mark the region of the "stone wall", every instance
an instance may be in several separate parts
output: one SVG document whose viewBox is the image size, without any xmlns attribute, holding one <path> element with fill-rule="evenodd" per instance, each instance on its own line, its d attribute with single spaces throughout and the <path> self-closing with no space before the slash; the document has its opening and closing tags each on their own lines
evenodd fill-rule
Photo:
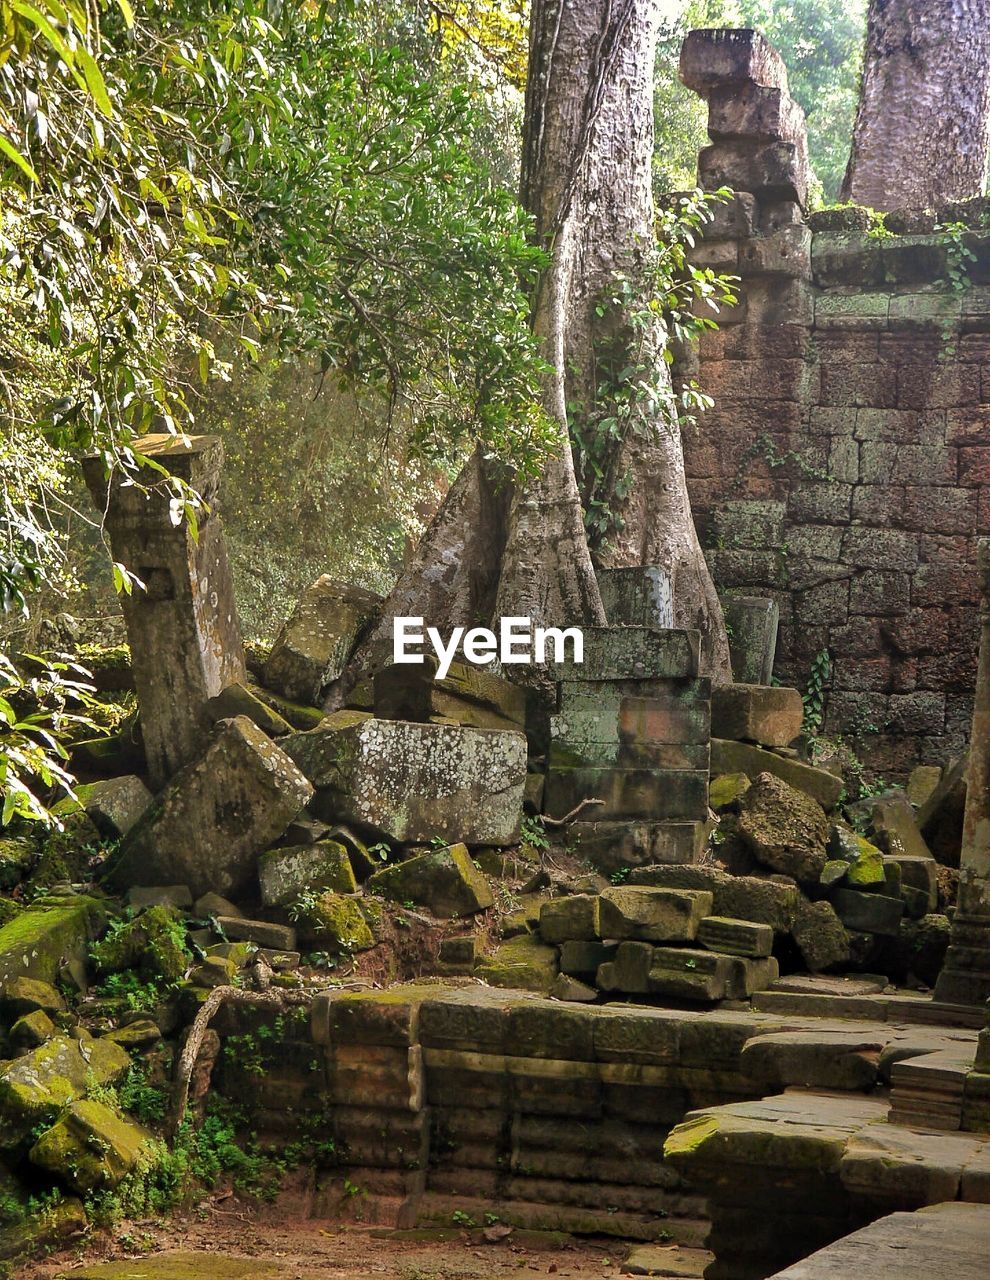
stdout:
<svg viewBox="0 0 990 1280">
<path fill-rule="evenodd" d="M 778 600 L 780 627 L 775 676 L 783 683 L 805 686 L 814 658 L 827 649 L 833 661 L 824 730 L 852 737 L 877 773 L 900 778 L 917 763 L 937 763 L 966 747 L 976 660 L 976 539 L 990 530 L 990 203 L 980 200 L 931 212 L 889 214 L 884 224 L 868 211 L 850 206 L 804 215 L 807 186 L 803 139 L 778 58 L 753 57 L 754 32 L 694 33 L 685 45 L 681 75 L 709 100 L 711 145 L 699 156 L 699 179 L 708 189 L 729 181 L 737 194 L 719 213 L 695 254 L 696 263 L 740 276 L 740 302 L 680 365 L 716 402 L 685 434 L 687 474 L 698 527 L 721 591 Z"/>
</svg>

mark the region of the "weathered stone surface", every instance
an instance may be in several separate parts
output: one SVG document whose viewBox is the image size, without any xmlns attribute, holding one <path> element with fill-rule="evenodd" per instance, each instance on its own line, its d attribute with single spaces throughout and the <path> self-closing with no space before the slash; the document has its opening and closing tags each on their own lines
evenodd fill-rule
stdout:
<svg viewBox="0 0 990 1280">
<path fill-rule="evenodd" d="M 631 566 L 615 568 L 595 568 L 606 616 L 612 625 L 641 626 L 669 629 L 674 627 L 672 586 L 669 574 L 656 566 Z"/>
<path fill-rule="evenodd" d="M 792 917 L 791 932 L 807 967 L 813 974 L 849 962 L 849 941 L 841 921 L 832 905 L 823 901 L 813 902 L 801 901 L 794 910 Z"/>
<path fill-rule="evenodd" d="M 311 786 L 292 760 L 244 716 L 217 724 L 200 758 L 183 768 L 128 835 L 110 875 L 113 884 L 120 887 L 182 882 L 198 896 L 210 891 L 229 894 L 252 883 L 256 855 L 280 835 L 313 794 Z"/>
<path fill-rule="evenodd" d="M 25 1052 L 40 1046 L 56 1034 L 56 1028 L 51 1018 L 42 1009 L 37 1009 L 32 1012 L 24 1014 L 14 1022 L 9 1031 L 9 1043 L 19 1052 Z"/>
<path fill-rule="evenodd" d="M 441 918 L 465 916 L 490 908 L 494 901 L 488 882 L 472 861 L 465 844 L 456 844 L 448 847 L 422 854 L 385 868 L 373 874 L 368 881 L 369 889 L 397 901 L 410 901 L 425 907 Z"/>
<path fill-rule="evenodd" d="M 658 947 L 653 949 L 647 980 L 647 989 L 651 993 L 670 998 L 707 1003 L 726 997 L 730 971 L 730 961 L 728 957 L 709 952 L 685 948 Z"/>
<path fill-rule="evenodd" d="M 211 989 L 232 984 L 238 971 L 238 965 L 232 958 L 215 955 L 208 955 L 189 972 L 189 981 L 195 986 Z"/>
<path fill-rule="evenodd" d="M 108 481 L 102 457 L 87 458 L 83 464 L 86 481 L 110 537 L 114 558 L 140 576 L 145 588 L 121 596 L 142 723 L 143 746 L 153 787 L 161 787 L 177 770 L 197 757 L 210 719 L 207 702 L 228 684 L 246 679 L 244 655 L 217 500 L 223 456 L 222 442 L 214 436 L 179 437 L 164 434 L 141 437 L 141 452 L 197 491 L 204 500 L 195 537 L 188 521 L 172 522 L 170 506 L 171 488 L 159 484 L 148 489 L 126 483 L 127 475 L 118 472 Z"/>
<path fill-rule="evenodd" d="M 83 1205 L 76 1197 L 67 1197 L 23 1222 L 17 1222 L 0 1229 L 0 1259 L 7 1260 L 37 1256 L 47 1249 L 65 1246 L 84 1234 L 88 1226 L 87 1216 Z"/>
<path fill-rule="evenodd" d="M 550 991 L 550 995 L 557 1000 L 575 1003 L 592 1003 L 599 997 L 596 989 L 565 973 L 559 973 Z"/>
<path fill-rule="evenodd" d="M 717 142 L 699 152 L 698 176 L 700 184 L 707 190 L 716 190 L 722 186 L 730 186 L 734 189 L 763 194 L 772 199 L 794 201 L 803 207 L 807 197 L 809 173 L 806 143 L 803 138 L 796 142 L 746 143 L 736 142 Z"/>
<path fill-rule="evenodd" d="M 339 712 L 327 717 L 317 729 L 281 740 L 286 751 L 319 790 L 313 808 L 321 817 L 368 826 L 401 843 L 425 843 L 436 837 L 471 844 L 508 845 L 518 841 L 527 754 L 525 737 L 521 733 L 375 719 L 357 712 Z"/>
<path fill-rule="evenodd" d="M 318 897 L 311 909 L 307 913 L 306 922 L 315 942 L 321 946 L 329 946 L 335 950 L 352 952 L 370 949 L 376 941 L 364 904 L 358 897 L 327 891 Z"/>
<path fill-rule="evenodd" d="M 896 867 L 900 884 L 900 894 L 905 904 L 905 913 L 914 918 L 920 918 L 937 910 L 938 902 L 938 865 L 933 858 L 918 857 L 906 855 L 887 855 L 885 863 Z"/>
<path fill-rule="evenodd" d="M 831 829 L 828 842 L 829 858 L 841 860 L 847 864 L 845 879 L 849 885 L 861 888 L 884 885 L 885 881 L 884 855 L 878 848 L 850 828 L 836 823 Z"/>
<path fill-rule="evenodd" d="M 260 947 L 267 947 L 282 951 L 291 951 L 296 949 L 296 933 L 293 928 L 265 921 L 248 919 L 241 916 L 235 917 L 217 916 L 216 920 L 224 935 L 232 941 L 243 941 L 256 943 Z"/>
<path fill-rule="evenodd" d="M 340 893 L 357 893 L 357 884 L 348 854 L 343 845 L 332 839 L 312 844 L 276 848 L 262 855 L 258 860 L 258 875 L 262 902 L 267 905 L 286 905 L 293 902 L 306 890 L 333 890 Z"/>
<path fill-rule="evenodd" d="M 0 1146 L 14 1147 L 28 1136 L 38 1123 L 55 1116 L 64 1105 L 80 1097 L 93 1085 L 112 1084 L 130 1068 L 131 1060 L 125 1050 L 103 1039 L 85 1041 L 60 1036 L 0 1069 Z"/>
<path fill-rule="evenodd" d="M 785 757 L 751 744 L 713 738 L 711 744 L 711 769 L 713 774 L 742 772 L 752 779 L 762 773 L 769 772 L 791 786 L 806 793 L 827 811 L 831 810 L 837 802 L 843 786 L 841 778 L 825 770 Z"/>
<path fill-rule="evenodd" d="M 717 812 L 726 809 L 738 807 L 738 803 L 750 786 L 750 779 L 743 772 L 733 774 L 723 774 L 711 779 L 709 787 L 709 803 L 711 808 Z"/>
<path fill-rule="evenodd" d="M 616 886 L 605 890 L 600 896 L 600 929 L 602 938 L 662 942 L 690 941 L 695 938 L 701 919 L 712 912 L 712 894 L 706 891 L 653 888 L 637 886 Z"/>
<path fill-rule="evenodd" d="M 595 894 L 582 894 L 551 900 L 542 906 L 539 917 L 539 929 L 542 940 L 550 944 L 558 944 L 570 941 L 590 941 L 599 939 L 599 896 Z"/>
<path fill-rule="evenodd" d="M 362 589 L 337 582 L 324 574 L 304 592 L 291 616 L 278 635 L 264 668 L 264 683 L 286 698 L 303 703 L 318 703 L 323 688 L 340 675 L 350 655 L 375 616 L 381 603 L 381 598 Z"/>
<path fill-rule="evenodd" d="M 193 907 L 197 916 L 203 919 L 220 916 L 229 917 L 238 917 L 244 914 L 236 905 L 220 895 L 213 892 L 209 892 L 198 897 Z"/>
<path fill-rule="evenodd" d="M 64 1011 L 66 1007 L 65 1000 L 53 985 L 47 982 L 27 977 L 16 977 L 4 982 L 0 990 L 0 1015 L 8 1022 L 38 1009 L 51 1014 Z"/>
<path fill-rule="evenodd" d="M 716 88 L 740 86 L 749 83 L 770 88 L 787 90 L 787 76 L 783 60 L 771 44 L 759 32 L 752 29 L 720 29 L 697 29 L 690 32 L 682 45 L 679 72 L 682 82 L 704 98 Z"/>
<path fill-rule="evenodd" d="M 293 724 L 246 685 L 238 682 L 229 685 L 208 701 L 208 712 L 213 722 L 244 715 L 269 737 L 277 738 L 292 732 Z"/>
<path fill-rule="evenodd" d="M 874 892 L 866 893 L 840 888 L 832 892 L 831 901 L 841 921 L 849 930 L 896 937 L 904 908 L 903 900 Z"/>
<path fill-rule="evenodd" d="M 554 679 L 565 681 L 612 681 L 695 678 L 699 675 L 700 655 L 700 635 L 695 631 L 674 629 L 664 630 L 640 626 L 617 627 L 583 627 L 584 646 L 582 663 L 575 663 L 569 656 L 566 661 L 549 663 L 549 670 Z"/>
<path fill-rule="evenodd" d="M 422 665 L 391 664 L 374 675 L 374 708 L 376 716 L 387 719 L 426 722 L 437 716 L 446 717 L 468 727 L 492 729 L 525 730 L 526 712 L 526 695 L 524 689 L 480 667 L 464 662 L 453 662 L 446 677 L 437 680 L 438 661 L 428 655 Z"/>
<path fill-rule="evenodd" d="M 770 88 L 749 82 L 714 88 L 708 95 L 709 108 L 708 131 L 711 138 L 715 140 L 798 141 L 804 136 L 806 127 L 804 113 L 800 106 L 790 97 L 785 88 L 777 87 Z"/>
<path fill-rule="evenodd" d="M 779 619 L 779 605 L 775 599 L 733 595 L 721 598 L 727 627 L 732 628 L 729 640 L 733 675 L 739 682 L 766 685 L 771 681 L 776 650 Z M 735 199 L 746 198 L 739 194 Z"/>
<path fill-rule="evenodd" d="M 773 930 L 769 925 L 717 916 L 710 916 L 703 919 L 698 928 L 697 941 L 707 949 L 727 954 L 759 958 L 770 956 L 773 942 Z"/>
<path fill-rule="evenodd" d="M 103 836 L 110 839 L 119 838 L 127 834 L 151 804 L 153 797 L 141 779 L 132 774 L 94 783 L 78 789 L 79 799 L 86 813 Z"/>
<path fill-rule="evenodd" d="M 616 951 L 616 946 L 596 941 L 566 941 L 560 945 L 559 962 L 560 971 L 566 974 L 593 980 L 600 966 L 614 958 Z"/>
<path fill-rule="evenodd" d="M 647 821 L 657 820 L 698 821 L 708 814 L 708 771 L 699 769 L 682 769 L 581 767 L 569 768 L 557 766 L 547 775 L 544 806 L 546 812 L 556 815 L 567 813 L 583 800 L 594 797 L 605 802 L 594 810 L 602 820 L 640 819 Z"/>
<path fill-rule="evenodd" d="M 886 1039 L 885 1035 L 865 1034 L 861 1031 L 815 1030 L 806 1031 L 786 1031 L 757 1036 L 747 1042 L 740 1057 L 741 1069 L 768 1092 L 790 1087 L 817 1088 L 869 1092 L 877 1085 L 879 1056 Z"/>
<path fill-rule="evenodd" d="M 801 884 L 812 886 L 818 883 L 827 859 L 826 847 L 829 831 L 827 819 L 820 805 L 812 799 L 771 774 L 765 773 L 757 776 L 744 796 L 738 827 L 739 834 L 761 863 L 775 871 L 792 876 Z"/>
<path fill-rule="evenodd" d="M 712 865 L 679 867 L 654 866 L 637 869 L 630 874 L 629 883 L 672 888 L 709 890 L 713 896 L 713 915 L 768 924 L 777 932 L 789 931 L 792 913 L 799 900 L 799 890 L 795 884 L 783 879 L 767 879 L 750 876 L 736 876 Z"/>
<path fill-rule="evenodd" d="M 771 747 L 789 746 L 800 734 L 804 715 L 804 707 L 800 692 L 796 689 L 779 686 L 748 684 L 728 684 L 715 687 L 712 694 L 712 733 L 719 738 L 748 741 Z"/>
<path fill-rule="evenodd" d="M 925 841 L 938 861 L 945 866 L 959 867 L 967 787 L 966 776 L 969 757 L 964 755 L 948 765 L 942 773 L 939 783 L 918 811 L 917 820 Z"/>
<path fill-rule="evenodd" d="M 874 842 L 885 854 L 930 857 L 930 852 L 919 830 L 914 810 L 906 794 L 897 788 L 869 798 L 849 807 L 851 816 L 865 817 Z"/>
<path fill-rule="evenodd" d="M 15 978 L 32 978 L 50 984 L 55 982 L 64 963 L 70 960 L 84 960 L 90 938 L 106 919 L 105 909 L 96 899 L 83 897 L 65 899 L 57 905 L 32 907 L 15 917 L 0 929 L 0 984 L 6 985 Z"/>
<path fill-rule="evenodd" d="M 557 954 L 555 949 L 540 942 L 533 935 L 521 935 L 500 944 L 491 955 L 484 957 L 477 965 L 473 973 L 490 985 L 549 994 L 557 975 Z"/>
<path fill-rule="evenodd" d="M 73 1191 L 87 1193 L 103 1187 L 115 1187 L 136 1167 L 145 1153 L 150 1152 L 153 1136 L 142 1127 L 118 1115 L 103 1103 L 91 1100 L 78 1100 L 71 1103 L 55 1125 L 42 1134 L 29 1153 L 31 1163 L 57 1176 Z"/>
<path fill-rule="evenodd" d="M 920 810 L 935 792 L 942 778 L 942 770 L 938 766 L 926 765 L 918 765 L 911 772 L 905 787 L 906 794 L 912 805 L 916 810 Z"/>
<path fill-rule="evenodd" d="M 135 886 L 128 889 L 127 898 L 128 905 L 138 911 L 155 906 L 165 906 L 183 909 L 193 907 L 193 897 L 187 885 Z"/>
<path fill-rule="evenodd" d="M 598 870 L 609 875 L 621 869 L 659 863 L 671 865 L 693 863 L 699 858 L 704 844 L 706 826 L 704 822 L 650 821 L 578 822 L 569 825 L 568 832 L 579 855 Z"/>
</svg>

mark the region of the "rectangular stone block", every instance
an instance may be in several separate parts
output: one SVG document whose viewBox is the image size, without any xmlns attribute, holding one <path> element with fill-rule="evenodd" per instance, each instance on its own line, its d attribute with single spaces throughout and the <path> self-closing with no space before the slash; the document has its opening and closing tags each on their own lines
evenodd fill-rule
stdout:
<svg viewBox="0 0 990 1280">
<path fill-rule="evenodd" d="M 552 678 L 559 680 L 629 680 L 667 678 L 686 679 L 698 676 L 700 659 L 700 634 L 692 630 L 662 630 L 640 626 L 619 627 L 584 627 L 583 663 L 577 664 L 570 657 L 565 661 L 547 663 Z"/>
<path fill-rule="evenodd" d="M 779 620 L 779 607 L 775 599 L 747 596 L 731 595 L 722 597 L 721 601 L 729 634 L 730 654 L 734 679 L 746 683 L 768 685 L 772 678 Z"/>
<path fill-rule="evenodd" d="M 545 812 L 559 816 L 569 812 L 584 799 L 601 798 L 605 803 L 595 807 L 595 816 L 604 819 L 640 818 L 649 819 L 704 820 L 707 816 L 708 773 L 704 771 L 577 767 L 552 769 L 547 776 L 544 805 Z"/>
<path fill-rule="evenodd" d="M 800 735 L 804 714 L 804 707 L 800 692 L 788 687 L 737 683 L 718 686 L 712 692 L 712 733 L 719 738 L 750 741 L 769 747 L 787 747 Z"/>
<path fill-rule="evenodd" d="M 596 575 L 606 616 L 612 626 L 629 625 L 668 629 L 674 628 L 672 586 L 669 574 L 656 566 L 635 566 L 597 570 Z"/>
<path fill-rule="evenodd" d="M 327 717 L 316 729 L 280 740 L 286 751 L 318 789 L 313 808 L 322 819 L 360 824 L 399 842 L 427 843 L 435 838 L 469 844 L 510 845 L 518 841 L 527 758 L 526 738 L 519 732 L 384 720 L 345 710 Z"/>
<path fill-rule="evenodd" d="M 705 838 L 706 824 L 702 822 L 657 822 L 608 821 L 604 822 L 574 822 L 569 828 L 569 834 L 582 858 L 603 873 L 609 875 L 618 870 L 656 863 L 669 864 L 693 863 L 700 857 Z"/>
<path fill-rule="evenodd" d="M 806 144 L 790 142 L 757 143 L 717 142 L 699 152 L 698 171 L 699 185 L 708 190 L 716 190 L 723 186 L 755 193 L 773 199 L 794 201 L 802 206 L 806 203 L 809 175 Z"/>
<path fill-rule="evenodd" d="M 126 836 L 109 878 L 121 890 L 134 885 L 186 884 L 196 898 L 210 891 L 230 895 L 254 883 L 257 855 L 277 839 L 313 795 L 313 788 L 291 758 L 244 716 L 219 722 L 210 735 L 201 757 L 181 770 Z"/>
<path fill-rule="evenodd" d="M 715 141 L 741 139 L 769 142 L 778 141 L 797 142 L 804 136 L 806 127 L 803 109 L 790 97 L 785 87 L 766 87 L 750 81 L 712 89 L 708 97 L 709 112 L 708 123 L 709 136 Z"/>
<path fill-rule="evenodd" d="M 698 928 L 697 939 L 706 949 L 731 955 L 760 958 L 769 956 L 773 945 L 773 930 L 769 925 L 717 916 L 703 918 Z"/>
<path fill-rule="evenodd" d="M 782 756 L 754 745 L 717 738 L 713 738 L 711 746 L 711 770 L 713 775 L 742 772 L 752 779 L 762 772 L 770 772 L 792 786 L 804 791 L 827 810 L 832 809 L 837 802 L 843 786 L 841 778 L 825 770 Z"/>
<path fill-rule="evenodd" d="M 712 895 L 708 891 L 663 889 L 635 886 L 614 886 L 602 891 L 600 898 L 599 924 L 601 935 L 604 939 L 632 940 L 652 942 L 681 942 L 694 940 L 701 921 L 711 911 Z"/>
<path fill-rule="evenodd" d="M 710 28 L 691 30 L 682 44 L 679 71 L 682 82 L 703 97 L 718 88 L 743 85 L 748 82 L 765 87 L 786 90 L 787 84 L 786 70 L 780 55 L 761 33 L 753 29 Z"/>
<path fill-rule="evenodd" d="M 877 893 L 865 893 L 847 889 L 836 889 L 830 896 L 836 912 L 845 927 L 854 932 L 865 932 L 894 937 L 898 935 L 900 922 L 904 909 L 904 902 L 899 898 L 893 898 Z"/>
<path fill-rule="evenodd" d="M 563 942 L 560 947 L 559 967 L 561 972 L 576 977 L 593 979 L 599 967 L 614 958 L 617 948 L 613 945 L 603 943 L 599 941 L 577 941 L 569 940 Z"/>
<path fill-rule="evenodd" d="M 525 730 L 526 714 L 526 695 L 524 689 L 505 680 L 480 667 L 464 662 L 454 662 L 443 680 L 436 679 L 438 663 L 435 657 L 427 656 L 423 665 L 391 664 L 374 675 L 374 708 L 376 716 L 386 719 L 428 722 L 435 716 L 445 716 L 469 727 Z"/>
<path fill-rule="evenodd" d="M 543 904 L 539 918 L 539 930 L 543 941 L 550 944 L 557 944 L 569 941 L 591 941 L 599 938 L 599 898 L 597 894 L 579 894 L 552 900 Z"/>
<path fill-rule="evenodd" d="M 381 597 L 356 587 L 334 581 L 329 575 L 323 575 L 304 592 L 292 614 L 279 632 L 264 667 L 264 683 L 284 697 L 303 703 L 316 704 L 324 687 L 340 676 L 350 655 L 373 621 L 381 604 Z"/>
</svg>

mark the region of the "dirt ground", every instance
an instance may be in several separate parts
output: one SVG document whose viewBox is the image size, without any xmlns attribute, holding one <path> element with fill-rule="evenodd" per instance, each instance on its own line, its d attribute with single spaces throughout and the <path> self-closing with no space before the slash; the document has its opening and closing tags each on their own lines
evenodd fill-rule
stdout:
<svg viewBox="0 0 990 1280">
<path fill-rule="evenodd" d="M 105 1273 L 108 1280 L 286 1280 L 496 1280 L 506 1277 L 554 1276 L 561 1280 L 598 1280 L 619 1276 L 634 1245 L 608 1238 L 578 1239 L 559 1234 L 489 1229 L 489 1240 L 481 1230 L 394 1232 L 385 1228 L 293 1218 L 278 1208 L 248 1205 L 231 1198 L 204 1202 L 193 1214 L 161 1224 L 157 1220 L 123 1224 L 111 1233 L 78 1244 L 16 1271 L 16 1280 L 54 1280 L 62 1276 L 82 1279 L 101 1275 L 101 1264 L 117 1263 Z M 698 1276 L 710 1254 L 668 1246 L 650 1246 L 670 1261 L 669 1276 Z M 224 1264 L 248 1260 L 239 1275 Z"/>
</svg>

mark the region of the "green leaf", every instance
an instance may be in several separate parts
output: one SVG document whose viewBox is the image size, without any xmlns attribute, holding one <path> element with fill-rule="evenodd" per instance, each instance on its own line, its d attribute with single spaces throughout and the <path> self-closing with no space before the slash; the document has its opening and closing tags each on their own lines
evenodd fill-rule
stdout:
<svg viewBox="0 0 990 1280">
<path fill-rule="evenodd" d="M 89 91 L 97 106 L 105 117 L 112 118 L 114 114 L 104 78 L 91 54 L 81 45 L 76 51 L 76 58 Z"/>
<path fill-rule="evenodd" d="M 30 182 L 40 185 L 40 178 L 31 165 L 9 141 L 0 133 L 0 153 L 5 155 L 23 172 Z"/>
</svg>

